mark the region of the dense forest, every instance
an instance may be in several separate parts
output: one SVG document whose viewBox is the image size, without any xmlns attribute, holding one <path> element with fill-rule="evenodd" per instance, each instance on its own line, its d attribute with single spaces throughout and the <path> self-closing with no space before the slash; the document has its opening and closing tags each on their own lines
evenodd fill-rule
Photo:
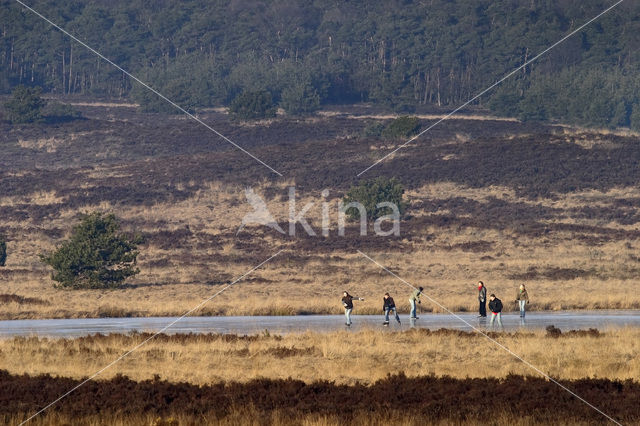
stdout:
<svg viewBox="0 0 640 426">
<path fill-rule="evenodd" d="M 244 91 L 268 92 L 275 103 L 288 105 L 303 97 L 308 104 L 344 104 L 368 101 L 402 112 L 424 105 L 451 108 L 461 104 L 611 5 L 613 1 L 525 0 L 389 0 L 379 1 L 281 0 L 181 1 L 159 0 L 37 0 L 29 3 L 33 8 L 186 108 L 228 105 Z M 554 119 L 586 125 L 640 127 L 640 2 L 625 2 L 475 102 L 497 113 L 532 120 Z M 6 93 L 19 84 L 40 86 L 48 93 L 131 98 L 149 112 L 171 108 L 157 97 L 14 1 L 0 0 L 0 92 Z"/>
</svg>

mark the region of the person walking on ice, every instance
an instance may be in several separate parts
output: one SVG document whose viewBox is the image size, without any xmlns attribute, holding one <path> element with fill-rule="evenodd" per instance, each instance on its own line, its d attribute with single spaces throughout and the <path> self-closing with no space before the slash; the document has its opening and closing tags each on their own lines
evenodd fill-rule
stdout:
<svg viewBox="0 0 640 426">
<path fill-rule="evenodd" d="M 478 284 L 478 290 L 479 312 L 479 317 L 486 318 L 487 315 L 486 310 L 486 299 L 487 291 L 485 286 L 484 285 L 483 281 L 479 281 Z"/>
<path fill-rule="evenodd" d="M 351 326 L 351 313 L 353 309 L 353 300 L 365 301 L 363 298 L 352 296 L 346 291 L 343 291 L 342 303 L 345 310 L 346 326 Z"/>
<path fill-rule="evenodd" d="M 490 321 L 490 327 L 493 328 L 494 326 L 494 321 L 497 317 L 497 322 L 502 330 L 503 326 L 501 319 L 501 313 L 503 306 L 501 300 L 496 297 L 495 294 L 491 294 L 490 297 L 489 308 L 492 314 Z"/>
<path fill-rule="evenodd" d="M 419 287 L 418 289 L 414 290 L 409 300 L 411 308 L 410 317 L 413 320 L 418 319 L 416 309 L 417 309 L 416 305 L 416 301 L 419 305 L 421 303 L 420 298 L 421 293 L 422 295 L 423 287 Z"/>
<path fill-rule="evenodd" d="M 389 323 L 389 314 L 392 310 L 398 323 L 401 324 L 401 322 L 393 299 L 387 291 L 383 298 L 383 310 L 385 314 L 385 319 L 383 325 L 388 327 Z"/>
<path fill-rule="evenodd" d="M 516 301 L 519 305 L 520 315 L 521 319 L 525 317 L 525 307 L 529 302 L 528 292 L 527 291 L 524 284 L 521 284 L 517 290 Z"/>
</svg>

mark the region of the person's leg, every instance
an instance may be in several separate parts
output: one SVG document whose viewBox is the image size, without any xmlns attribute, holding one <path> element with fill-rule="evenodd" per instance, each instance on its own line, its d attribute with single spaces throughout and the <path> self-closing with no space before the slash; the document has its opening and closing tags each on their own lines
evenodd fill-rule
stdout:
<svg viewBox="0 0 640 426">
<path fill-rule="evenodd" d="M 385 323 L 388 323 L 389 321 L 389 313 L 390 309 L 389 308 L 385 308 Z"/>
<path fill-rule="evenodd" d="M 479 312 L 480 316 L 485 317 L 487 316 L 486 307 L 486 302 L 480 302 L 479 305 Z"/>
<path fill-rule="evenodd" d="M 492 312 L 491 314 L 490 323 L 490 328 L 493 328 L 494 324 L 494 319 L 495 321 L 496 314 Z"/>
<path fill-rule="evenodd" d="M 397 309 L 395 308 L 393 308 L 393 312 L 395 316 L 395 318 L 399 324 L 401 322 L 400 319 L 399 314 L 398 316 Z"/>
<path fill-rule="evenodd" d="M 524 300 L 519 300 L 520 312 L 520 316 L 523 317 L 525 316 L 525 309 L 526 301 Z"/>
<path fill-rule="evenodd" d="M 500 312 L 496 314 L 497 318 L 497 322 L 500 328 L 501 328 L 502 330 L 503 326 L 501 319 L 501 312 Z"/>
<path fill-rule="evenodd" d="M 410 299 L 411 310 L 410 315 L 411 318 L 416 318 L 416 301 L 412 299 Z"/>
<path fill-rule="evenodd" d="M 346 322 L 347 325 L 351 325 L 351 321 L 350 316 L 352 309 L 348 308 L 345 308 L 345 312 Z"/>
</svg>

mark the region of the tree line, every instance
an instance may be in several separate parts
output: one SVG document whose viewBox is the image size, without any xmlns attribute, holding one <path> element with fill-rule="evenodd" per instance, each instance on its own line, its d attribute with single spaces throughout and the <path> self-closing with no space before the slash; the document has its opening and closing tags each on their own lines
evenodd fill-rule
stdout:
<svg viewBox="0 0 640 426">
<path fill-rule="evenodd" d="M 231 104 L 244 93 L 262 94 L 249 102 L 256 104 L 268 98 L 292 113 L 304 113 L 324 104 L 375 102 L 406 113 L 422 105 L 452 107 L 461 104 L 609 6 L 609 1 L 527 0 L 433 0 L 413 1 L 405 0 L 332 2 L 328 0 L 222 1 L 116 0 L 108 1 L 49 0 L 32 2 L 35 9 L 187 109 Z M 516 74 L 502 86 L 476 102 L 496 113 L 534 120 L 558 119 L 587 125 L 640 127 L 640 91 L 639 87 L 640 3 L 627 1 Z M 19 84 L 40 86 L 50 93 L 132 98 L 147 111 L 169 110 L 170 106 L 15 2 L 0 0 L 0 91 L 6 93 Z"/>
</svg>

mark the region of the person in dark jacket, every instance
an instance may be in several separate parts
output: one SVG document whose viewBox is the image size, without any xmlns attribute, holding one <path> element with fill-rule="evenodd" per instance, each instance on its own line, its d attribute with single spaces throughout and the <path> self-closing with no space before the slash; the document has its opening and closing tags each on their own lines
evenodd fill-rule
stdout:
<svg viewBox="0 0 640 426">
<path fill-rule="evenodd" d="M 483 281 L 479 281 L 478 284 L 478 290 L 479 312 L 479 317 L 485 317 L 487 316 L 486 309 L 486 301 L 487 291 L 485 286 L 484 285 Z"/>
<path fill-rule="evenodd" d="M 342 303 L 345 310 L 346 326 L 351 326 L 351 313 L 353 309 L 353 300 L 365 301 L 363 298 L 352 296 L 346 291 L 343 292 Z"/>
<path fill-rule="evenodd" d="M 387 291 L 383 298 L 383 310 L 385 314 L 385 319 L 383 325 L 388 327 L 389 323 L 389 314 L 392 310 L 399 325 L 401 322 L 393 299 Z"/>
<path fill-rule="evenodd" d="M 492 329 L 494 325 L 494 321 L 497 317 L 498 326 L 499 325 L 501 329 L 503 327 L 501 319 L 501 313 L 503 306 L 501 300 L 496 297 L 495 294 L 491 294 L 490 297 L 489 308 L 492 313 L 490 321 L 490 326 Z"/>
</svg>

